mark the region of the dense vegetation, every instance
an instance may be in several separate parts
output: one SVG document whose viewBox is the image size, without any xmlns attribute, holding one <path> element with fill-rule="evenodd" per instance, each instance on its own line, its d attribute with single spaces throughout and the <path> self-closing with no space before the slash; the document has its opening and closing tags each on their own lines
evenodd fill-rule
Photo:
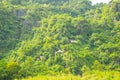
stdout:
<svg viewBox="0 0 120 80">
<path fill-rule="evenodd" d="M 119 72 L 110 71 L 106 72 L 108 71 L 103 72 L 97 71 L 93 71 L 91 72 L 88 73 L 88 71 L 86 75 L 85 73 L 82 77 L 78 75 L 71 75 L 69 74 L 65 75 L 65 74 L 54 76 L 48 76 L 50 75 L 45 76 L 39 75 L 40 76 L 31 77 L 24 79 L 21 80 L 119 80 L 120 79 L 119 74 Z"/>
<path fill-rule="evenodd" d="M 0 0 L 0 80 L 11 80 L 17 78 L 24 78 L 29 76 L 44 75 L 51 75 L 70 74 L 83 76 L 83 74 L 87 73 L 91 74 L 93 72 L 97 72 L 99 76 L 99 70 L 104 72 L 100 72 L 101 76 L 107 73 L 108 75 L 115 74 L 119 75 L 120 71 L 120 0 L 112 0 L 109 4 L 105 4 L 101 3 L 101 4 L 92 5 L 91 0 Z M 107 77 L 104 79 L 109 80 L 116 79 L 120 79 L 120 77 L 115 78 L 114 76 L 109 79 Z M 114 73 L 110 72 L 114 70 Z M 90 79 L 93 80 L 93 78 Z"/>
</svg>

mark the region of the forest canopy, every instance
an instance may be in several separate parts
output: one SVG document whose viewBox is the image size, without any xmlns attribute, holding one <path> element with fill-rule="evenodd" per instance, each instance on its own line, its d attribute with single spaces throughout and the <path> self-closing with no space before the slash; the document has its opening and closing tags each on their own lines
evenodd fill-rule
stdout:
<svg viewBox="0 0 120 80">
<path fill-rule="evenodd" d="M 120 0 L 111 0 L 108 4 L 104 3 L 94 4 L 93 6 L 91 0 L 0 0 L 0 80 L 6 80 L 10 79 L 11 80 L 17 78 L 21 79 L 29 76 L 46 75 L 55 75 L 64 73 L 65 74 L 81 75 L 81 76 L 85 73 L 95 71 L 113 71 L 120 72 Z"/>
</svg>

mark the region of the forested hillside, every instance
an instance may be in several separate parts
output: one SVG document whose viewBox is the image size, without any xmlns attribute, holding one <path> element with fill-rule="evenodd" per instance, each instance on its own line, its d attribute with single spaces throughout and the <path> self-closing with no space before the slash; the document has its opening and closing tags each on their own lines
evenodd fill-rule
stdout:
<svg viewBox="0 0 120 80">
<path fill-rule="evenodd" d="M 30 76 L 45 75 L 51 75 L 70 74 L 75 76 L 79 75 L 80 76 L 84 76 L 84 74 L 90 74 L 95 73 L 99 75 L 99 72 L 103 72 L 101 76 L 108 74 L 109 77 L 100 80 L 119 80 L 120 78 L 120 20 L 120 0 L 112 0 L 107 4 L 102 3 L 94 5 L 93 6 L 91 0 L 0 0 L 0 80 L 7 80 L 20 79 L 25 78 Z M 100 79 L 92 79 L 90 80 L 98 80 Z M 80 80 L 78 79 L 72 79 L 75 80 Z M 67 80 L 72 80 L 71 78 Z M 89 79 L 82 79 L 87 80 Z"/>
</svg>

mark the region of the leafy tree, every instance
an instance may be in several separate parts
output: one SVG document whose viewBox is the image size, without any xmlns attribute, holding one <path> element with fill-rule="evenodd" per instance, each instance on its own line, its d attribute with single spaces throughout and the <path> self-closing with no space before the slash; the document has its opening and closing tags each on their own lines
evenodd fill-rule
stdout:
<svg viewBox="0 0 120 80">
<path fill-rule="evenodd" d="M 0 79 L 4 79 L 2 80 L 6 79 L 7 75 L 8 77 L 6 67 L 7 63 L 6 60 L 2 59 L 1 61 L 0 59 Z"/>
<path fill-rule="evenodd" d="M 21 69 L 20 65 L 16 62 L 9 62 L 7 65 L 6 69 L 7 71 L 7 75 L 8 73 L 7 79 L 12 79 L 21 77 L 20 76 L 20 69 Z"/>
</svg>

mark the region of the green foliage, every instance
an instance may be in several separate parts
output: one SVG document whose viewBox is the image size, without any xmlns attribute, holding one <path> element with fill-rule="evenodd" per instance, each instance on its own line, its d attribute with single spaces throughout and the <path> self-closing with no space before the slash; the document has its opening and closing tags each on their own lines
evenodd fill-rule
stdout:
<svg viewBox="0 0 120 80">
<path fill-rule="evenodd" d="M 20 72 L 21 67 L 20 66 L 17 62 L 9 62 L 7 65 L 6 69 L 7 71 L 7 79 L 10 79 L 19 78 L 21 73 Z"/>
<path fill-rule="evenodd" d="M 29 75 L 30 76 L 34 75 L 35 70 L 36 72 L 36 67 L 38 66 L 34 65 L 34 62 L 32 58 L 31 57 L 27 57 L 27 60 L 26 61 L 22 63 L 21 68 L 22 66 L 21 70 L 22 76 L 25 77 Z"/>
<path fill-rule="evenodd" d="M 120 73 L 119 72 L 111 71 L 110 72 L 106 71 L 103 72 L 99 71 L 92 71 L 94 72 L 85 73 L 82 77 L 78 75 L 77 76 L 69 74 L 65 75 L 66 74 L 60 74 L 56 76 L 43 76 L 39 75 L 35 77 L 31 77 L 24 79 L 21 80 L 29 80 L 27 79 L 32 80 L 40 80 L 38 79 L 47 80 L 73 80 L 71 79 L 80 80 L 104 80 L 102 79 L 107 80 L 119 80 L 120 79 L 119 75 Z"/>
<path fill-rule="evenodd" d="M 92 71 L 92 72 L 97 71 L 99 75 L 99 71 L 115 70 L 119 72 L 120 70 L 120 21 L 120 17 L 119 0 L 112 1 L 108 4 L 100 4 L 92 5 L 90 0 L 2 0 L 0 3 L 0 60 L 0 79 L 10 79 L 19 78 L 38 75 L 38 74 L 43 75 L 54 75 L 63 73 L 67 74 L 82 75 L 82 76 L 86 73 Z M 106 77 L 105 79 L 111 80 L 113 78 Z M 103 79 L 101 74 L 100 72 L 100 79 Z M 97 77 L 94 79 L 99 80 Z"/>
<path fill-rule="evenodd" d="M 98 61 L 95 61 L 92 67 L 94 70 L 98 70 L 103 71 L 105 70 L 105 66 Z"/>
<path fill-rule="evenodd" d="M 20 65 L 16 62 L 7 62 L 7 61 L 3 59 L 4 60 L 0 60 L 0 79 L 4 80 L 8 79 L 12 79 L 11 80 L 15 78 L 19 78 L 21 76 L 20 69 L 21 69 Z"/>
<path fill-rule="evenodd" d="M 7 72 L 6 67 L 7 63 L 6 60 L 0 60 L 0 79 L 5 79 L 6 75 L 7 77 Z"/>
</svg>

